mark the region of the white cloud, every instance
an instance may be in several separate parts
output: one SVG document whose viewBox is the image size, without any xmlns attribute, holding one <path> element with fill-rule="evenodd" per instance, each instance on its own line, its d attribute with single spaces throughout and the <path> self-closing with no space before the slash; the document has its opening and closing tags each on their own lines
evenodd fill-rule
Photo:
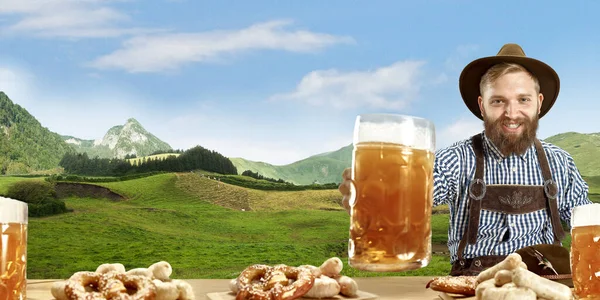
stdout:
<svg viewBox="0 0 600 300">
<path fill-rule="evenodd" d="M 0 32 L 7 34 L 32 34 L 38 36 L 76 38 L 112 37 L 150 32 L 155 30 L 136 28 L 125 28 L 119 24 L 131 21 L 130 16 L 106 4 L 111 0 L 0 0 L 0 15 L 8 15 L 17 16 L 18 20 L 11 24 L 0 24 L 4 27 Z"/>
<path fill-rule="evenodd" d="M 475 134 L 480 133 L 483 129 L 483 121 L 480 120 L 473 117 L 463 117 L 440 129 L 436 129 L 436 148 L 438 149 L 446 147 L 451 145 L 454 143 L 470 137 Z"/>
<path fill-rule="evenodd" d="M 354 43 L 351 37 L 338 36 L 301 30 L 291 30 L 286 27 L 292 22 L 285 20 L 278 20 L 253 25 L 244 29 L 234 30 L 224 30 L 196 33 L 175 33 L 137 36 L 124 42 L 122 48 L 112 53 L 98 58 L 88 65 L 100 69 L 123 69 L 129 72 L 153 72 L 170 71 L 190 62 L 202 62 L 220 59 L 223 55 L 232 54 L 254 50 L 280 50 L 294 52 L 314 52 L 326 47 L 341 43 Z"/>
<path fill-rule="evenodd" d="M 418 79 L 424 61 L 401 61 L 374 70 L 345 72 L 334 69 L 313 71 L 304 76 L 293 92 L 275 95 L 269 99 L 274 101 L 291 100 L 303 102 L 317 106 L 331 106 L 335 108 L 354 108 L 362 106 L 369 106 L 375 108 L 395 109 L 399 110 L 405 107 L 418 93 L 421 85 Z"/>
</svg>

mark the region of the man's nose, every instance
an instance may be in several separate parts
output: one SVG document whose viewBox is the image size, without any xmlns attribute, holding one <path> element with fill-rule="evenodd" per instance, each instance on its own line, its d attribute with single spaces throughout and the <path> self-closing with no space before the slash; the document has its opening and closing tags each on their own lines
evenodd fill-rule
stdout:
<svg viewBox="0 0 600 300">
<path fill-rule="evenodd" d="M 508 103 L 507 101 L 506 107 L 505 114 L 507 118 L 513 119 L 517 117 L 519 109 L 516 104 L 511 101 L 509 101 Z"/>
</svg>

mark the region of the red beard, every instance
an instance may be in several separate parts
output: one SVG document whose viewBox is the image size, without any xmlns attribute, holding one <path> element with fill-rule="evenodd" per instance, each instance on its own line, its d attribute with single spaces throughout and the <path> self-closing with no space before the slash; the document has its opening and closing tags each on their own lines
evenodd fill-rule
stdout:
<svg viewBox="0 0 600 300">
<path fill-rule="evenodd" d="M 536 114 L 533 119 L 530 119 L 525 117 L 512 120 L 504 116 L 500 117 L 496 121 L 492 122 L 487 118 L 484 117 L 484 124 L 486 135 L 505 157 L 513 153 L 520 155 L 524 154 L 533 143 L 536 138 L 536 133 L 537 131 L 539 118 Z M 505 134 L 502 128 L 504 123 L 508 123 L 510 121 L 515 121 L 521 124 L 520 126 L 524 128 L 520 135 L 514 134 Z"/>
</svg>

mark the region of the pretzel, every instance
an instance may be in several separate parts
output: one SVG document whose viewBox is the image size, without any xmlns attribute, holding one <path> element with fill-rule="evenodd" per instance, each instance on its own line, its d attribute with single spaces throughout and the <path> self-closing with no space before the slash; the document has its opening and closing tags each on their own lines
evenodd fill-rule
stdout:
<svg viewBox="0 0 600 300">
<path fill-rule="evenodd" d="M 102 274 L 94 272 L 81 271 L 75 273 L 68 279 L 64 288 L 65 294 L 68 299 L 72 299 L 95 300 L 104 300 L 105 298 L 102 294 L 100 286 L 100 282 Z"/>
<path fill-rule="evenodd" d="M 428 282 L 425 288 L 431 288 L 432 290 L 444 292 L 454 294 L 458 294 L 470 296 L 475 295 L 475 290 L 477 286 L 477 276 L 445 276 L 443 277 L 437 277 Z"/>
<path fill-rule="evenodd" d="M 150 278 L 139 275 L 133 275 L 113 272 L 109 272 L 101 277 L 100 282 L 103 292 L 105 298 L 115 300 L 154 300 L 156 296 L 156 287 Z"/>
<path fill-rule="evenodd" d="M 271 267 L 263 264 L 255 264 L 244 269 L 237 279 L 237 289 L 236 300 L 250 299 L 257 300 L 290 300 L 298 298 L 304 295 L 311 289 L 314 284 L 315 278 L 309 269 L 304 268 L 281 265 Z M 292 283 L 289 282 L 292 278 Z"/>
</svg>

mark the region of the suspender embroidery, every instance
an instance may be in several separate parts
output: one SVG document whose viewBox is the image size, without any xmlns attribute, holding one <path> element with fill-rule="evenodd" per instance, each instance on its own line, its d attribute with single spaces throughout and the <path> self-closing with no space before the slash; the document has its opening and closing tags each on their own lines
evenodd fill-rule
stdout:
<svg viewBox="0 0 600 300">
<path fill-rule="evenodd" d="M 505 204 L 510 206 L 515 209 L 517 209 L 531 203 L 533 200 L 533 198 L 529 196 L 525 196 L 522 192 L 518 191 L 514 190 L 516 191 L 513 191 L 512 195 L 503 196 L 499 196 L 499 201 Z"/>
</svg>

